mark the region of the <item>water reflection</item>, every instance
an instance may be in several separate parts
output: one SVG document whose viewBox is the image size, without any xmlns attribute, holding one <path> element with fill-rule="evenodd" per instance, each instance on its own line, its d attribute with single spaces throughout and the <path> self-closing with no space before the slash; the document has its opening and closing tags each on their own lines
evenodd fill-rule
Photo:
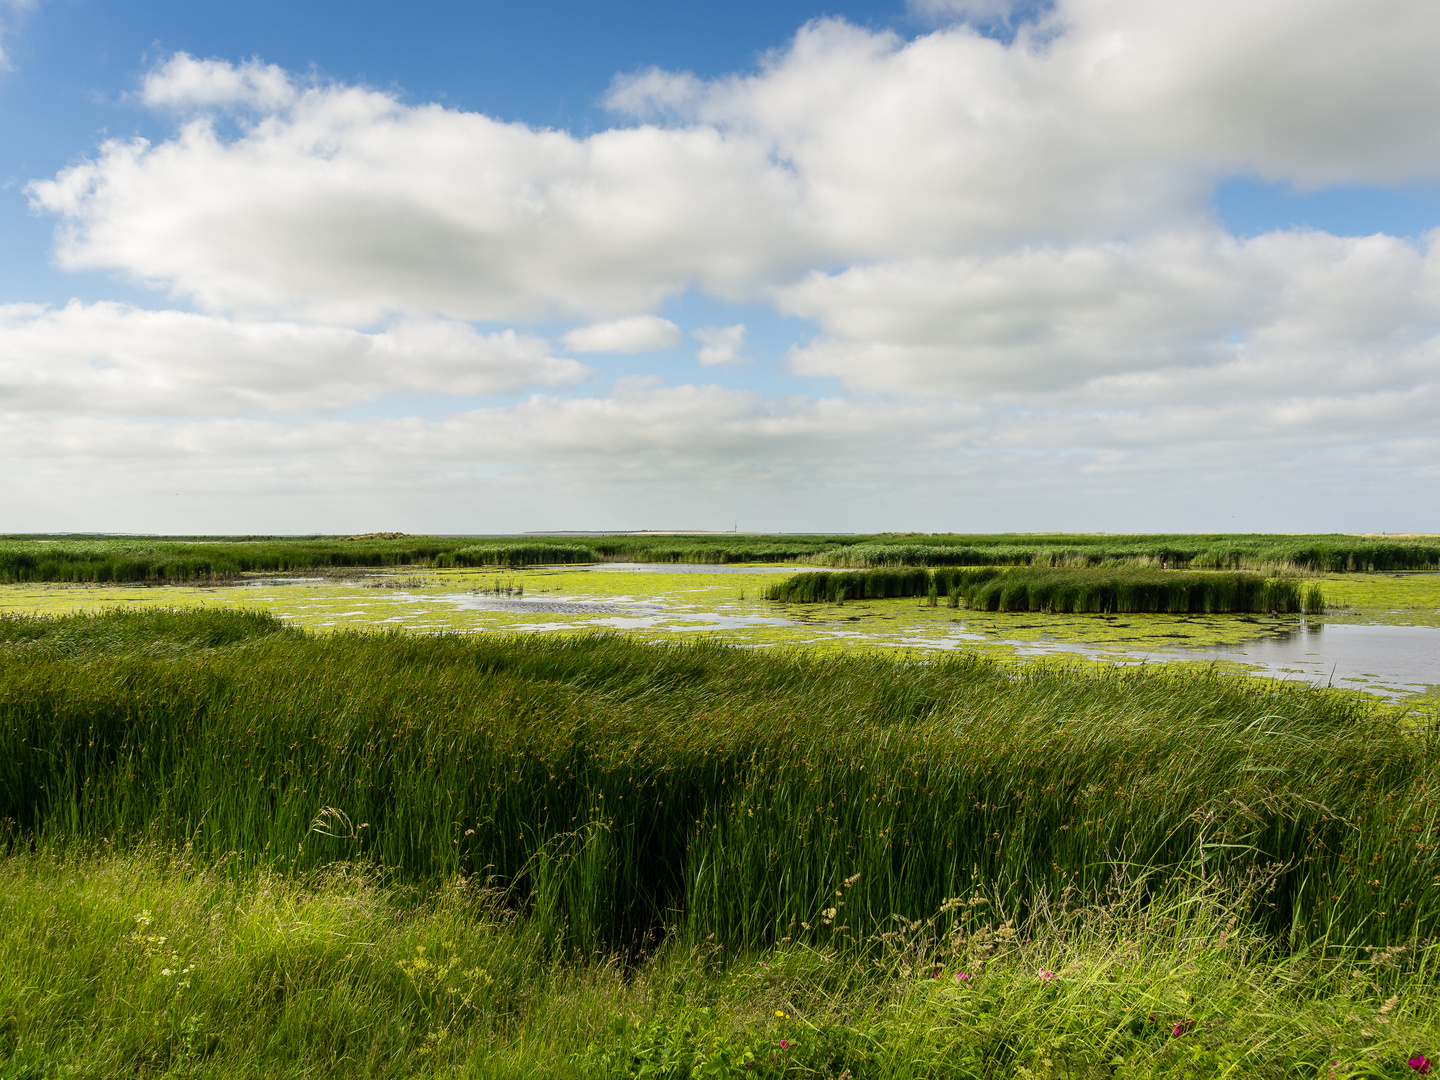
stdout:
<svg viewBox="0 0 1440 1080">
<path fill-rule="evenodd" d="M 1307 620 L 1293 633 L 1284 632 L 1236 647 L 1207 650 L 1207 655 L 1220 660 L 1233 660 L 1258 665 L 1275 675 L 1337 685 L 1346 685 L 1395 696 L 1440 683 L 1440 627 L 1403 625 L 1325 623 Z"/>
</svg>

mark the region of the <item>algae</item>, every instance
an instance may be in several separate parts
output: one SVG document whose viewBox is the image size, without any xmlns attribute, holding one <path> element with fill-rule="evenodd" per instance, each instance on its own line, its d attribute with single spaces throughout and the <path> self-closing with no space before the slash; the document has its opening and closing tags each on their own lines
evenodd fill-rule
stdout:
<svg viewBox="0 0 1440 1080">
<path fill-rule="evenodd" d="M 1308 623 L 1296 615 L 1054 615 L 949 609 L 918 598 L 819 603 L 800 608 L 759 599 L 775 578 L 775 566 L 679 566 L 640 571 L 632 567 L 558 566 L 517 569 L 403 569 L 349 573 L 345 576 L 253 575 L 234 584 L 191 586 L 35 584 L 0 585 L 0 612 L 51 614 L 116 607 L 221 607 L 264 610 L 312 632 L 395 630 L 422 633 L 561 633 L 622 632 L 649 641 L 675 641 L 702 635 L 743 646 L 926 653 L 967 649 L 1003 658 L 1050 656 L 1067 663 L 1208 662 L 1230 670 L 1262 671 L 1262 665 L 1214 657 L 1258 641 L 1278 641 L 1305 631 Z M 1319 575 L 1331 606 L 1324 623 L 1440 626 L 1440 573 Z M 1369 684 L 1363 673 L 1346 673 L 1341 685 Z M 1314 674 L 1295 667 L 1294 676 Z"/>
</svg>

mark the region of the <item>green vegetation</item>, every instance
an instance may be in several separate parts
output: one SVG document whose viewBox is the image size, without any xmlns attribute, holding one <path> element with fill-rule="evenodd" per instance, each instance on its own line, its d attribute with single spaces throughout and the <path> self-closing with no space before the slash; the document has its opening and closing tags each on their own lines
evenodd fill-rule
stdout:
<svg viewBox="0 0 1440 1080">
<path fill-rule="evenodd" d="M 553 1076 L 1176 1076 L 1403 1076 L 1409 1054 L 1440 1048 L 1434 938 L 1440 918 L 1436 735 L 1355 696 L 1198 671 L 1067 669 L 957 657 L 921 662 L 739 650 L 708 644 L 655 648 L 617 637 L 523 639 L 303 634 L 261 614 L 122 610 L 99 616 L 0 619 L 0 963 L 0 1075 Z"/>
<path fill-rule="evenodd" d="M 130 582 L 207 581 L 241 574 L 412 566 L 516 566 L 542 563 L 569 564 L 610 561 L 722 564 L 762 562 L 804 562 L 841 568 L 987 566 L 1093 567 L 1098 566 L 1158 566 L 1163 568 L 1293 570 L 1317 573 L 1440 569 L 1440 541 L 1435 538 L 1380 538 L 1345 536 L 1201 535 L 1110 536 L 1057 534 L 933 535 L 887 534 L 864 536 L 627 535 L 493 538 L 411 537 L 400 534 L 370 534 L 357 537 L 0 537 L 0 582 Z"/>
<path fill-rule="evenodd" d="M 438 556 L 434 565 L 438 567 L 481 567 L 486 566 L 509 567 L 533 565 L 569 565 L 601 562 L 605 557 L 593 548 L 579 544 L 549 543 L 524 543 L 510 542 L 466 546 Z"/>
<path fill-rule="evenodd" d="M 636 950 L 672 929 L 738 949 L 879 933 L 893 914 L 923 918 L 949 898 L 980 889 L 1020 920 L 1044 897 L 1098 895 L 1138 865 L 1164 876 L 1243 873 L 1279 865 L 1266 926 L 1291 938 L 1385 942 L 1433 932 L 1440 909 L 1440 857 L 1418 840 L 1434 827 L 1432 748 L 1366 704 L 1300 687 L 1191 673 L 1008 667 L 965 656 L 906 666 L 881 658 L 784 656 L 705 645 L 659 648 L 612 637 L 580 639 L 422 638 L 397 635 L 301 636 L 265 618 L 207 612 L 199 629 L 169 612 L 0 622 L 0 815 L 11 847 L 88 845 L 142 838 L 251 867 L 306 874 L 338 858 L 367 860 L 420 883 L 489 874 L 567 950 Z M 824 922 L 827 897 L 858 872 L 845 918 Z M 249 637 L 207 646 L 228 619 Z"/>
<path fill-rule="evenodd" d="M 846 600 L 859 600 L 925 596 L 935 584 L 934 576 L 925 569 L 880 569 L 864 571 L 838 572 L 816 571 L 798 573 L 769 587 L 763 594 L 766 599 L 787 602 L 842 602 Z"/>
<path fill-rule="evenodd" d="M 0 539 L 0 582 L 126 582 L 207 581 L 246 573 L 308 571 L 337 568 L 369 568 L 430 565 L 438 555 L 465 542 L 461 541 L 395 536 L 339 538 L 238 538 L 234 539 L 58 538 L 52 540 Z"/>
<path fill-rule="evenodd" d="M 1440 1044 L 1440 1005 L 1427 952 L 1339 950 L 1278 955 L 1212 889 L 1180 903 L 1142 906 L 1132 891 L 1098 908 L 1054 911 L 1042 924 L 1016 929 L 998 915 L 964 937 L 937 934 L 934 923 L 898 923 L 864 960 L 832 947 L 783 943 L 750 955 L 670 941 L 638 964 L 553 963 L 528 922 L 506 913 L 502 898 L 470 878 L 421 894 L 357 865 L 339 863 L 309 877 L 251 873 L 145 852 L 65 859 L 18 854 L 0 864 L 0 1076 L 359 1077 L 532 1077 L 610 1080 L 633 1077 L 850 1077 L 854 1080 L 1008 1077 L 1375 1077 L 1412 1075 L 1405 1060 Z"/>
<path fill-rule="evenodd" d="M 1319 585 L 1306 585 L 1292 578 L 1269 577 L 1241 572 L 1179 572 L 1146 568 L 1062 569 L 1032 568 L 988 569 L 882 570 L 801 573 L 769 587 L 765 598 L 787 602 L 843 601 L 912 596 L 949 597 L 951 607 L 964 606 L 978 610 L 1059 613 L 1235 613 L 1264 612 L 1320 614 L 1325 606 Z"/>
<path fill-rule="evenodd" d="M 1207 535 L 1038 535 L 926 536 L 907 542 L 872 537 L 825 553 L 820 561 L 830 565 L 861 568 L 881 566 L 1014 566 L 1079 567 L 1153 565 L 1164 568 L 1290 570 L 1334 573 L 1440 569 L 1440 542 L 1433 537 L 1396 539 L 1347 536 Z"/>
</svg>

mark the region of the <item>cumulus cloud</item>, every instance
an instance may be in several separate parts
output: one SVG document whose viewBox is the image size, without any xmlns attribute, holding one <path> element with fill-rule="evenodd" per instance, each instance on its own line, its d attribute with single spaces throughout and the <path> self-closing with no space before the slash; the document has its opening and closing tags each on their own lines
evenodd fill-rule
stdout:
<svg viewBox="0 0 1440 1080">
<path fill-rule="evenodd" d="M 575 361 L 549 356 L 547 341 L 510 332 L 480 334 L 466 324 L 442 321 L 410 322 L 379 332 L 281 322 L 248 322 L 176 311 L 151 311 L 117 303 L 71 304 L 59 309 L 27 304 L 0 306 L 0 411 L 155 416 L 228 416 L 259 412 L 311 412 L 335 410 L 375 400 L 386 393 L 423 391 L 460 395 L 480 395 L 575 383 L 587 370 Z"/>
<path fill-rule="evenodd" d="M 210 308 L 331 321 L 362 321 L 401 311 L 508 320 L 559 312 L 610 316 L 645 310 L 690 286 L 729 298 L 748 298 L 810 266 L 993 250 L 1031 242 L 1075 243 L 1203 223 L 1213 177 L 1241 171 L 1302 184 L 1433 179 L 1440 170 L 1440 8 L 1399 0 L 1286 0 L 1261 6 L 1230 0 L 1201 5 L 1130 0 L 1065 0 L 1007 45 L 957 24 L 909 41 L 831 20 L 812 23 L 753 76 L 698 82 L 688 75 L 647 72 L 616 84 L 610 105 L 680 119 L 574 137 L 341 85 L 312 86 L 289 100 L 284 77 L 256 61 L 236 66 L 177 55 L 154 75 L 156 100 L 273 102 L 278 112 L 229 139 L 203 118 L 158 145 L 127 139 L 105 143 L 97 157 L 30 186 L 35 207 L 61 218 L 59 257 L 65 267 L 114 269 Z"/>
<path fill-rule="evenodd" d="M 605 352 L 630 354 L 667 348 L 677 343 L 681 336 L 680 328 L 674 323 L 658 316 L 636 315 L 594 324 L 572 330 L 565 334 L 563 340 L 566 348 L 578 352 Z"/>
<path fill-rule="evenodd" d="M 703 366 L 731 365 L 749 361 L 741 353 L 746 341 L 746 326 L 742 324 L 721 327 L 715 326 L 702 327 L 692 331 L 692 336 L 702 344 L 696 355 L 697 362 Z"/>
<path fill-rule="evenodd" d="M 200 60 L 180 51 L 148 74 L 143 81 L 141 99 L 150 107 L 182 107 L 240 106 L 262 111 L 274 111 L 288 106 L 295 99 L 295 89 L 287 73 L 276 64 L 265 65 L 255 58 L 237 65 L 218 59 Z"/>
<path fill-rule="evenodd" d="M 793 199 L 785 171 L 769 161 L 765 145 L 706 128 L 670 132 L 650 127 L 602 132 L 584 140 L 430 105 L 410 107 L 378 92 L 336 86 L 307 89 L 288 110 L 226 142 L 207 117 L 190 122 L 173 139 L 154 146 L 139 140 L 106 142 L 98 157 L 29 188 L 35 206 L 63 218 L 58 257 L 67 268 L 114 268 L 215 310 L 361 324 L 398 312 L 470 319 L 507 319 L 555 314 L 621 314 L 643 311 L 694 282 L 717 295 L 741 291 L 775 265 L 801 265 L 784 220 Z"/>
<path fill-rule="evenodd" d="M 1026 248 L 1001 254 L 874 264 L 831 274 L 815 273 L 778 293 L 782 310 L 817 320 L 823 334 L 788 357 L 796 373 L 839 377 L 859 391 L 907 394 L 937 393 L 1032 400 L 1082 387 L 1140 402 L 1170 380 L 1194 393 L 1208 381 L 1213 392 L 1287 392 L 1290 380 L 1343 379 L 1348 386 L 1404 386 L 1417 378 L 1434 377 L 1432 342 L 1440 331 L 1440 250 L 1424 252 L 1389 236 L 1344 238 L 1306 231 L 1265 234 L 1243 242 L 1217 232 L 1155 235 L 1140 241 Z"/>
<path fill-rule="evenodd" d="M 1216 179 L 1243 174 L 1305 186 L 1440 179 L 1440 7 L 1403 0 L 1213 0 L 1059 0 L 1018 9 L 985 0 L 914 0 L 950 22 L 911 41 L 833 20 L 813 21 L 751 73 L 709 80 L 651 69 L 616 78 L 605 101 L 627 125 L 577 137 L 337 83 L 305 81 L 256 59 L 237 64 L 176 54 L 146 77 L 142 99 L 180 115 L 175 133 L 154 143 L 122 138 L 28 190 L 35 209 L 55 216 L 60 266 L 105 271 L 164 290 L 199 313 L 106 305 L 0 308 L 0 459 L 28 463 L 4 482 L 35 490 L 76 461 L 179 462 L 255 495 L 278 487 L 332 497 L 389 483 L 397 499 L 441 491 L 443 505 L 559 506 L 703 506 L 719 487 L 772 503 L 769 528 L 864 527 L 932 492 L 941 527 L 1224 527 L 1201 516 L 1125 521 L 1106 503 L 1160 505 L 1212 482 L 1221 499 L 1248 492 L 1268 514 L 1310 513 L 1340 492 L 1355 515 L 1396 504 L 1434 457 L 1440 393 L 1440 265 L 1434 244 L 1289 230 L 1238 240 L 1218 227 L 1210 203 Z M 517 404 L 431 419 L 352 421 L 303 417 L 406 390 L 474 395 L 573 384 L 586 370 L 521 332 L 479 333 L 468 321 L 577 320 L 562 344 L 572 352 L 635 352 L 675 345 L 681 328 L 650 313 L 690 289 L 812 320 L 819 333 L 787 356 L 792 375 L 837 380 L 851 398 L 786 397 L 625 382 L 606 395 L 539 394 Z M 743 359 L 744 325 L 694 329 L 702 366 Z M 966 23 L 1008 21 L 1013 40 L 988 38 Z M 1308 527 L 1294 515 L 1251 518 L 1248 527 Z M 532 527 L 543 523 L 515 516 L 452 527 Z M 229 108 L 250 112 L 237 131 L 212 115 Z M 1076 507 L 1074 516 L 1024 517 L 1035 507 Z M 874 506 L 864 522 L 828 508 Z M 1199 460 L 1205 477 L 1174 479 Z M 987 506 L 1007 516 L 965 520 Z"/>
</svg>

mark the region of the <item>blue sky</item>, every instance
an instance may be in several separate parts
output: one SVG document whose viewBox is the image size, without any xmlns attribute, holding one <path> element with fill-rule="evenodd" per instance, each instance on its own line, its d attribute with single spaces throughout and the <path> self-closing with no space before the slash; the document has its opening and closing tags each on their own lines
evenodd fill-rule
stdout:
<svg viewBox="0 0 1440 1080">
<path fill-rule="evenodd" d="M 880 4 L 257 4 L 0 2 L 0 245 L 0 473 L 12 493 L 0 530 L 463 531 L 674 525 L 768 529 L 1216 529 L 1435 531 L 1440 279 L 1428 236 L 1440 223 L 1440 84 L 1431 71 L 1440 18 L 1415 3 L 1278 0 L 1260 15 L 1243 3 L 951 0 Z"/>
</svg>

